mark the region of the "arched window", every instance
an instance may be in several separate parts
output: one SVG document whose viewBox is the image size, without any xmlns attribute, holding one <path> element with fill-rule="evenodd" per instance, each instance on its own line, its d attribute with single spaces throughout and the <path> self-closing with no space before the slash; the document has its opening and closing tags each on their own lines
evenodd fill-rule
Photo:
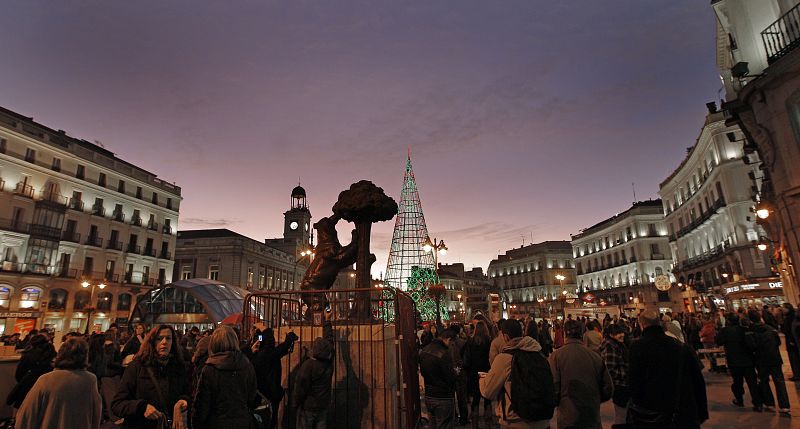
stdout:
<svg viewBox="0 0 800 429">
<path fill-rule="evenodd" d="M 0 285 L 0 309 L 8 310 L 10 305 L 10 298 L 13 292 L 13 288 L 9 285 L 2 284 L 4 285 Z"/>
<path fill-rule="evenodd" d="M 20 309 L 34 309 L 38 308 L 41 291 L 38 287 L 26 287 L 21 290 L 20 299 L 20 303 L 19 305 Z"/>
<path fill-rule="evenodd" d="M 82 310 L 88 306 L 90 302 L 90 292 L 81 290 L 83 291 L 79 291 L 75 294 L 75 298 L 73 306 L 73 310 Z"/>
<path fill-rule="evenodd" d="M 663 275 L 663 269 L 660 267 L 656 267 L 655 270 L 655 274 L 656 276 Z"/>
<path fill-rule="evenodd" d="M 98 311 L 110 311 L 113 300 L 113 295 L 109 292 L 99 292 L 97 295 L 97 300 L 96 307 Z"/>
<path fill-rule="evenodd" d="M 126 311 L 130 310 L 131 303 L 132 299 L 132 295 L 127 293 L 123 293 L 118 296 L 117 309 L 117 310 L 122 311 Z"/>
<path fill-rule="evenodd" d="M 49 294 L 48 310 L 53 311 L 61 311 L 65 310 L 68 294 L 66 290 L 60 288 L 51 290 Z"/>
</svg>

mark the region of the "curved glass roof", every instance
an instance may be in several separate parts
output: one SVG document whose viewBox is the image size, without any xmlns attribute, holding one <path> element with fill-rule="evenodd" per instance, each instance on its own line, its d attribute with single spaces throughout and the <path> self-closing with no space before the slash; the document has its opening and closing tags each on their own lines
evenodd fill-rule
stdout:
<svg viewBox="0 0 800 429">
<path fill-rule="evenodd" d="M 179 280 L 152 291 L 144 296 L 137 305 L 137 309 L 141 318 L 161 323 L 185 322 L 187 314 L 200 314 L 205 313 L 208 322 L 218 323 L 232 314 L 242 312 L 243 304 L 247 291 L 218 281 L 207 279 L 196 278 L 185 280 Z M 170 317 L 170 315 L 183 315 L 180 317 Z"/>
</svg>

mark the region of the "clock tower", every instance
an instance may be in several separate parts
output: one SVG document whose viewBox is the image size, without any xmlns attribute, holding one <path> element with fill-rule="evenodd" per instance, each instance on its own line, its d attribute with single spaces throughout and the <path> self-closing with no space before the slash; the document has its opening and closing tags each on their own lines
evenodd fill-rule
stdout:
<svg viewBox="0 0 800 429">
<path fill-rule="evenodd" d="M 297 246 L 309 247 L 311 243 L 311 215 L 307 205 L 306 192 L 304 188 L 299 185 L 292 190 L 291 197 L 291 208 L 284 213 L 284 242 L 293 244 Z"/>
</svg>

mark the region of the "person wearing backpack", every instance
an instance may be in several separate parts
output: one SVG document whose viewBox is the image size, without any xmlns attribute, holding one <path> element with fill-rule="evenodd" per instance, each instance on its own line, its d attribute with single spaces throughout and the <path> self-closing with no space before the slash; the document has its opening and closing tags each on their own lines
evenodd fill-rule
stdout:
<svg viewBox="0 0 800 429">
<path fill-rule="evenodd" d="M 770 376 L 775 387 L 780 413 L 790 415 L 790 405 L 782 368 L 783 363 L 779 348 L 781 342 L 777 330 L 772 326 L 763 322 L 758 311 L 750 309 L 748 316 L 753 325 L 752 330 L 755 337 L 755 362 L 758 374 L 760 388 L 765 410 L 774 409 L 775 399 L 769 386 Z"/>
<path fill-rule="evenodd" d="M 505 337 L 506 344 L 501 353 L 496 356 L 491 365 L 490 371 L 481 377 L 479 384 L 482 396 L 496 401 L 496 412 L 499 418 L 500 427 L 508 429 L 548 429 L 556 404 L 556 393 L 549 364 L 541 353 L 542 348 L 536 340 L 528 336 L 522 336 L 522 329 L 519 323 L 504 323 L 501 335 Z"/>
<path fill-rule="evenodd" d="M 600 404 L 612 398 L 613 382 L 599 354 L 586 347 L 583 343 L 583 324 L 576 320 L 568 320 L 564 325 L 566 339 L 565 344 L 550 355 L 549 360 L 550 366 L 553 373 L 555 388 L 559 398 L 557 423 L 559 429 L 579 428 L 584 429 L 602 429 L 600 418 Z"/>
</svg>

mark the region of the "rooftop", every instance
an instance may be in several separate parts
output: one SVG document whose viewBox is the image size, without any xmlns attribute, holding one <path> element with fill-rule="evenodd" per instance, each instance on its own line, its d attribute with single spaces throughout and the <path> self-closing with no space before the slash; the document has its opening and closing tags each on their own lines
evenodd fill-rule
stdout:
<svg viewBox="0 0 800 429">
<path fill-rule="evenodd" d="M 606 219 L 582 230 L 577 234 L 571 236 L 573 240 L 578 239 L 604 229 L 612 225 L 617 223 L 630 216 L 638 214 L 653 214 L 656 212 L 650 213 L 640 213 L 646 211 L 645 208 L 657 208 L 659 213 L 663 212 L 662 199 L 650 199 L 648 200 L 635 202 L 631 207 L 623 212 Z"/>
</svg>

